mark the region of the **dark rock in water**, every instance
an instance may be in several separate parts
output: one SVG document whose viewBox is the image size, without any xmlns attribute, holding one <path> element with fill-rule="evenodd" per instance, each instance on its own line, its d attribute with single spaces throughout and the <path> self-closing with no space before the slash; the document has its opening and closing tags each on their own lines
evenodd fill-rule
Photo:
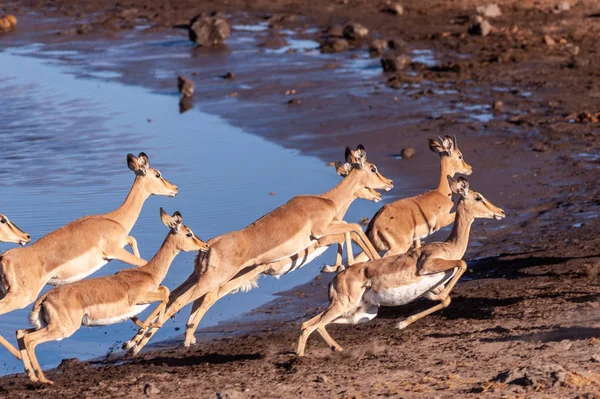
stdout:
<svg viewBox="0 0 600 399">
<path fill-rule="evenodd" d="M 235 79 L 236 77 L 236 75 L 235 74 L 231 72 L 227 72 L 227 73 L 221 76 L 221 78 L 226 79 Z"/>
<path fill-rule="evenodd" d="M 289 105 L 298 105 L 302 103 L 302 100 L 297 98 L 292 98 L 294 99 L 290 99 L 287 103 Z"/>
<path fill-rule="evenodd" d="M 190 97 L 193 95 L 195 87 L 194 82 L 189 79 L 179 74 L 178 79 L 178 89 L 180 93 L 181 94 L 185 97 Z"/>
<path fill-rule="evenodd" d="M 199 46 L 212 46 L 220 44 L 228 38 L 230 34 L 230 27 L 227 21 L 220 14 L 216 14 L 212 16 L 197 16 L 190 21 L 189 29 L 188 31 L 190 40 L 197 44 Z"/>
<path fill-rule="evenodd" d="M 332 36 L 339 37 L 343 37 L 344 33 L 344 27 L 340 25 L 333 25 L 326 31 L 327 35 Z"/>
<path fill-rule="evenodd" d="M 378 56 L 385 52 L 388 46 L 388 42 L 382 39 L 373 39 L 369 44 L 369 52 L 371 56 Z"/>
<path fill-rule="evenodd" d="M 408 45 L 405 41 L 399 38 L 395 38 L 390 40 L 389 39 L 388 44 L 389 48 L 398 52 L 408 52 L 407 50 L 409 46 Z"/>
<path fill-rule="evenodd" d="M 179 110 L 180 114 L 182 114 L 194 107 L 194 101 L 193 97 L 185 97 L 185 96 L 180 99 L 179 104 Z"/>
<path fill-rule="evenodd" d="M 289 44 L 287 40 L 285 38 L 281 37 L 272 37 L 257 45 L 260 47 L 274 49 L 280 48 L 288 45 Z"/>
<path fill-rule="evenodd" d="M 349 48 L 349 44 L 347 40 L 340 38 L 332 37 L 327 39 L 321 44 L 320 49 L 321 53 L 337 53 L 347 51 Z"/>
<path fill-rule="evenodd" d="M 360 40 L 365 38 L 368 36 L 369 30 L 361 24 L 357 23 L 352 23 L 345 26 L 343 32 L 343 37 L 349 40 Z"/>
<path fill-rule="evenodd" d="M 403 148 L 401 151 L 401 155 L 403 159 L 408 159 L 414 156 L 416 152 L 414 148 L 408 147 L 407 148 Z"/>
<path fill-rule="evenodd" d="M 398 54 L 394 52 L 388 52 L 381 57 L 381 62 L 384 72 L 392 72 L 401 71 L 405 69 L 412 61 L 410 57 L 404 54 Z"/>
</svg>

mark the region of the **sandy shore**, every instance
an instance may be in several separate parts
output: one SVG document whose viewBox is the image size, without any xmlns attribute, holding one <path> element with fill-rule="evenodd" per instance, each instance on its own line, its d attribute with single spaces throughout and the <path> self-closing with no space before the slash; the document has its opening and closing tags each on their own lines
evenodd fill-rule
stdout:
<svg viewBox="0 0 600 399">
<path fill-rule="evenodd" d="M 139 23 L 152 25 L 150 34 L 172 33 L 171 26 L 185 22 L 197 12 L 217 10 L 232 14 L 237 23 L 255 23 L 277 14 L 267 37 L 282 29 L 318 27 L 311 39 L 319 39 L 329 25 L 358 21 L 371 29 L 371 37 L 404 40 L 408 49 L 431 49 L 439 63 L 434 66 L 414 63 L 402 75 L 376 75 L 364 80 L 332 73 L 350 62 L 356 51 L 366 52 L 366 48 L 336 55 L 335 61 L 316 58 L 310 67 L 273 67 L 236 72 L 240 81 L 254 87 L 235 96 L 240 106 L 220 100 L 233 92 L 226 81 L 196 76 L 196 84 L 203 87 L 202 106 L 261 136 L 332 162 L 345 145 L 362 142 L 384 174 L 402 183 L 393 192 L 394 198 L 413 195 L 434 186 L 438 178 L 436 159 L 426 148 L 426 137 L 455 133 L 468 162 L 475 168 L 470 185 L 506 210 L 508 217 L 499 229 L 494 222 L 475 224 L 467 259 L 470 270 L 454 292 L 452 306 L 400 332 L 394 322 L 429 305 L 423 301 L 398 309 L 385 309 L 377 320 L 360 326 L 332 326 L 331 333 L 348 351 L 333 355 L 317 337 L 310 339 L 306 358 L 299 359 L 291 353 L 299 334 L 299 323 L 326 305 L 327 276 L 285 294 L 282 299 L 255 311 L 253 318 L 203 331 L 202 336 L 230 331 L 230 337 L 205 341 L 193 348 L 158 350 L 121 365 L 119 359 L 100 365 L 71 362 L 48 375 L 58 383 L 49 389 L 32 386 L 22 376 L 0 378 L 0 395 L 12 397 L 119 396 L 244 397 L 364 397 L 383 396 L 402 397 L 501 396 L 596 397 L 600 383 L 600 365 L 594 356 L 599 352 L 600 319 L 598 315 L 598 239 L 600 130 L 594 114 L 600 110 L 596 40 L 600 27 L 599 9 L 589 0 L 561 13 L 551 12 L 554 2 L 499 2 L 504 15 L 490 21 L 495 28 L 487 38 L 467 34 L 474 2 L 405 1 L 405 15 L 394 16 L 381 12 L 384 3 L 357 2 L 278 1 L 183 2 L 167 7 L 149 0 L 140 2 L 120 1 L 120 5 L 64 1 L 58 9 L 47 2 L 25 1 L 5 6 L 8 12 L 31 10 L 66 21 L 90 24 L 90 33 L 47 40 L 115 39 Z M 404 161 L 393 157 L 405 146 L 417 149 L 415 157 Z M 298 104 L 287 105 L 289 88 L 297 89 Z M 137 77 L 136 84 L 155 85 L 150 79 Z M 180 65 L 183 73 L 193 73 L 193 65 Z M 555 45 L 545 45 L 544 35 L 552 36 Z M 400 91 L 387 87 L 397 82 L 404 86 Z M 502 109 L 489 109 L 497 101 L 504 103 Z"/>
</svg>

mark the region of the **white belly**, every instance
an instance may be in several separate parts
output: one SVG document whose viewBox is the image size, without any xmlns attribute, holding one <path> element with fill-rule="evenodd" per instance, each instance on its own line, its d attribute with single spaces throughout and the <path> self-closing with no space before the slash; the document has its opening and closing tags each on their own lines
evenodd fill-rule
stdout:
<svg viewBox="0 0 600 399">
<path fill-rule="evenodd" d="M 414 283 L 398 287 L 390 288 L 376 292 L 372 290 L 366 291 L 363 297 L 365 301 L 376 306 L 400 306 L 411 302 L 427 293 L 446 283 L 453 275 L 456 269 L 449 271 L 421 277 L 421 279 Z"/>
<path fill-rule="evenodd" d="M 290 262 L 280 269 L 271 274 L 272 275 L 277 277 L 288 273 L 296 270 L 308 264 L 315 259 L 324 253 L 330 246 L 320 247 L 305 257 L 300 257 Z"/>
<path fill-rule="evenodd" d="M 101 253 L 98 251 L 93 250 L 66 262 L 53 271 L 55 274 L 50 277 L 48 284 L 53 285 L 62 285 L 82 280 L 98 270 L 108 263 L 109 259 L 103 259 Z"/>
<path fill-rule="evenodd" d="M 88 315 L 84 315 L 82 320 L 82 324 L 86 326 L 104 326 L 118 323 L 129 319 L 145 310 L 150 304 L 146 304 L 144 305 L 136 305 L 128 308 L 126 312 L 122 314 L 111 317 L 99 319 L 91 319 Z"/>
</svg>

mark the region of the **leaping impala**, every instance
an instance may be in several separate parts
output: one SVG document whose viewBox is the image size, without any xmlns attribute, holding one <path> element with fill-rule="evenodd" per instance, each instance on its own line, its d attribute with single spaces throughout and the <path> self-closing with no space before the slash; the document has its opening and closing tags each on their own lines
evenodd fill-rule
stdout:
<svg viewBox="0 0 600 399">
<path fill-rule="evenodd" d="M 449 225 L 454 222 L 455 214 L 451 212 L 453 206 L 452 193 L 446 175 L 454 177 L 456 173 L 468 175 L 472 174 L 472 167 L 465 162 L 463 155 L 457 146 L 456 137 L 445 136 L 442 140 L 439 136 L 439 141 L 429 139 L 429 147 L 431 151 L 440 154 L 441 170 L 439 183 L 437 188 L 414 197 L 405 198 L 383 206 L 375 215 L 366 229 L 366 235 L 379 253 L 386 252 L 383 256 L 405 254 L 413 244 L 420 247 L 420 240 Z M 334 272 L 343 269 L 341 262 L 341 256 L 337 256 L 336 265 L 323 267 L 323 271 Z M 357 262 L 367 261 L 368 257 L 364 254 L 360 254 L 353 260 Z M 351 249 L 347 249 L 349 255 L 351 255 Z M 342 247 L 337 251 L 341 253 Z M 348 265 L 353 263 L 349 260 Z"/>
<path fill-rule="evenodd" d="M 169 297 L 169 288 L 160 285 L 164 279 L 174 258 L 182 251 L 208 251 L 208 245 L 195 236 L 191 230 L 183 224 L 181 214 L 177 211 L 170 217 L 161 207 L 160 212 L 162 222 L 171 229 L 156 255 L 147 264 L 139 268 L 125 269 L 113 275 L 86 280 L 55 288 L 43 295 L 36 302 L 29 317 L 34 329 L 16 331 L 25 371 L 33 382 L 52 383 L 43 374 L 34 352 L 36 346 L 42 343 L 69 337 L 82 326 L 101 326 L 113 324 L 129 319 L 143 311 L 150 303 L 160 301 L 157 307 L 159 314 L 163 313 Z"/>
<path fill-rule="evenodd" d="M 31 241 L 31 236 L 23 231 L 13 223 L 4 215 L 0 214 L 0 242 L 15 243 L 23 246 Z M 2 278 L 2 274 L 0 274 L 0 294 L 3 294 L 3 286 L 1 278 Z"/>
<path fill-rule="evenodd" d="M 182 284 L 172 292 L 167 309 L 163 317 L 158 317 L 155 311 L 147 320 L 148 328 L 142 328 L 135 337 L 124 345 L 131 355 L 136 355 L 162 325 L 167 320 L 189 303 L 194 301 L 191 314 L 187 324 L 184 345 L 188 346 L 195 343 L 194 333 L 205 312 L 222 296 L 238 290 L 247 290 L 256 285 L 256 280 L 263 272 L 280 275 L 289 272 L 307 264 L 327 248 L 321 245 L 331 245 L 327 240 L 342 241 L 347 232 L 371 258 L 379 258 L 359 225 L 347 223 L 342 220 L 346 210 L 358 195 L 379 201 L 380 196 L 372 190 L 381 189 L 390 190 L 393 186 L 391 181 L 380 174 L 375 165 L 367 162 L 365 148 L 360 144 L 355 151 L 346 148 L 346 163 L 337 165 L 338 172 L 345 176 L 337 186 L 322 195 L 307 195 L 295 197 L 285 204 L 264 216 L 244 229 L 213 238 L 208 241 L 210 248 L 208 254 L 197 257 L 194 273 Z"/>
<path fill-rule="evenodd" d="M 141 152 L 138 158 L 128 153 L 127 160 L 128 166 L 136 175 L 133 185 L 123 204 L 116 210 L 106 214 L 84 217 L 68 224 L 46 235 L 28 247 L 11 249 L 0 256 L 0 304 L 0 315 L 25 307 L 35 301 L 45 284 L 58 285 L 78 281 L 95 272 L 112 259 L 116 259 L 135 266 L 143 266 L 147 262 L 140 258 L 136 240 L 129 233 L 137 220 L 146 199 L 151 195 L 175 196 L 178 191 L 176 186 L 164 179 L 159 171 L 150 167 L 148 157 Z M 20 359 L 19 351 L 0 335 L 0 344 L 10 351 L 14 356 Z M 129 245 L 133 251 L 134 255 L 124 249 L 124 245 Z"/>
<path fill-rule="evenodd" d="M 420 248 L 414 248 L 405 254 L 385 257 L 378 260 L 356 264 L 338 274 L 330 284 L 329 291 L 330 304 L 327 310 L 302 324 L 302 333 L 298 342 L 297 354 L 303 357 L 307 339 L 316 329 L 330 347 L 336 350 L 342 350 L 341 346 L 329 335 L 325 328 L 329 323 L 354 324 L 371 320 L 376 317 L 380 306 L 399 306 L 409 303 L 422 296 L 439 301 L 438 305 L 409 317 L 397 325 L 401 330 L 419 319 L 448 306 L 450 302 L 450 293 L 457 281 L 466 270 L 466 264 L 462 259 L 466 250 L 471 226 L 475 218 L 501 219 L 505 217 L 505 212 L 487 200 L 479 193 L 469 190 L 469 183 L 461 176 L 457 181 L 448 176 L 451 189 L 460 196 L 457 206 L 457 217 L 447 241 L 427 244 Z"/>
</svg>

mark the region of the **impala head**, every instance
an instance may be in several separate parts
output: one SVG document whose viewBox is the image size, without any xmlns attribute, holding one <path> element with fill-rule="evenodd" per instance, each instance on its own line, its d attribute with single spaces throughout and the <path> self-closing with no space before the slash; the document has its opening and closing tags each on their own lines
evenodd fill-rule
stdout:
<svg viewBox="0 0 600 399">
<path fill-rule="evenodd" d="M 19 244 L 23 246 L 31 241 L 30 235 L 26 233 L 19 228 L 14 224 L 4 215 L 0 215 L 0 242 L 6 242 L 15 243 Z"/>
<path fill-rule="evenodd" d="M 178 194 L 178 189 L 175 185 L 163 178 L 162 174 L 156 169 L 151 168 L 148 157 L 145 153 L 141 152 L 137 158 L 132 154 L 127 154 L 127 161 L 129 169 L 133 171 L 138 177 L 142 179 L 145 189 L 152 195 L 160 195 L 172 197 Z"/>
<path fill-rule="evenodd" d="M 393 184 L 392 180 L 388 179 L 378 172 L 377 168 L 374 164 L 367 162 L 366 150 L 362 145 L 358 145 L 356 151 L 346 146 L 345 155 L 345 163 L 336 162 L 336 170 L 339 175 L 345 177 L 352 173 L 356 174 L 360 182 L 361 187 L 355 195 L 359 198 L 367 199 L 376 202 L 381 201 L 381 195 L 374 190 L 383 190 L 388 191 L 393 188 Z"/>
<path fill-rule="evenodd" d="M 500 220 L 505 218 L 505 212 L 493 204 L 480 194 L 480 193 L 470 190 L 468 181 L 463 177 L 455 179 L 448 175 L 447 177 L 452 191 L 460 196 L 459 204 L 461 201 L 464 205 L 464 209 L 468 211 L 474 218 L 483 218 Z"/>
<path fill-rule="evenodd" d="M 472 172 L 472 167 L 466 163 L 462 154 L 457 145 L 456 135 L 453 140 L 451 136 L 446 135 L 443 139 L 438 136 L 439 142 L 434 139 L 429 139 L 429 146 L 431 151 L 439 154 L 442 159 L 442 163 L 447 163 L 449 169 L 459 174 L 470 175 Z"/>
<path fill-rule="evenodd" d="M 198 238 L 189 227 L 183 225 L 182 215 L 177 211 L 171 216 L 160 207 L 160 214 L 162 222 L 171 229 L 170 233 L 175 240 L 176 248 L 181 251 L 196 251 L 207 252 L 209 248 L 208 244 Z"/>
</svg>

